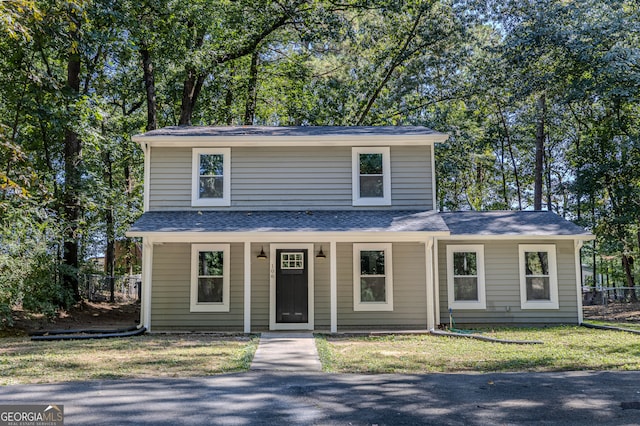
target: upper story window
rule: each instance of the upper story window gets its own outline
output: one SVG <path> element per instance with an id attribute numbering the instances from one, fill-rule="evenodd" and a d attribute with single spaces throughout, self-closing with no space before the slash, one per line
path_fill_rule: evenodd
<path id="1" fill-rule="evenodd" d="M 392 245 L 388 243 L 378 244 L 353 244 L 353 271 L 354 311 L 393 311 L 393 280 L 391 259 L 392 255 Z"/>
<path id="2" fill-rule="evenodd" d="M 352 172 L 353 206 L 374 206 L 391 205 L 391 182 L 390 147 L 354 147 L 352 150 Z"/>
<path id="3" fill-rule="evenodd" d="M 486 309 L 484 266 L 484 247 L 481 245 L 447 245 L 447 274 L 448 296 L 449 307 L 456 309 Z"/>
<path id="4" fill-rule="evenodd" d="M 192 165 L 192 206 L 230 206 L 230 148 L 198 148 L 193 150 Z"/>
<path id="5" fill-rule="evenodd" d="M 539 244 L 537 245 L 519 245 L 520 279 L 521 309 L 559 309 L 557 275 L 556 252 L 555 244 Z"/>

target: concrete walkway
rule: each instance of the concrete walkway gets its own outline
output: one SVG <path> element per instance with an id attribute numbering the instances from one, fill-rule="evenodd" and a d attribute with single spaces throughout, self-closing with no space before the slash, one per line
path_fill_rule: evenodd
<path id="1" fill-rule="evenodd" d="M 322 371 L 321 365 L 315 344 L 315 340 L 311 332 L 266 332 L 261 334 L 259 345 L 251 365 L 251 370 L 274 371 L 307 372 Z"/>

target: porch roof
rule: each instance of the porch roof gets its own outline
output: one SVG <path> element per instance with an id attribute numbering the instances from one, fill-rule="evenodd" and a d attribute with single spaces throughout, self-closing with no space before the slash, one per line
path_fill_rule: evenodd
<path id="1" fill-rule="evenodd" d="M 208 232 L 241 233 L 261 233 L 330 232 L 334 233 L 347 232 L 428 232 L 448 235 L 448 228 L 440 215 L 433 211 L 363 210 L 337 211 L 321 210 L 312 211 L 154 211 L 144 213 L 132 226 L 127 234 L 131 236 L 141 236 L 152 233 L 204 233 Z"/>
<path id="2" fill-rule="evenodd" d="M 590 240 L 594 236 L 588 231 L 552 212 L 545 211 L 459 211 L 453 212 L 439 213 L 453 236 L 494 236 L 498 237 L 519 236 L 557 237 L 580 236 Z"/>

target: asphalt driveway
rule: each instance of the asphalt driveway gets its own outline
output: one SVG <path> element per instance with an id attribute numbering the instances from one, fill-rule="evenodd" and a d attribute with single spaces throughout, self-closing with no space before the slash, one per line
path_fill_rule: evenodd
<path id="1" fill-rule="evenodd" d="M 361 425 L 412 425 L 421 424 L 476 425 L 510 424 L 623 425 L 640 424 L 640 372 L 593 372 L 399 375 L 344 375 L 251 372 L 202 378 L 101 381 L 44 385 L 19 385 L 0 388 L 0 404 L 26 403 L 63 404 L 66 425 L 202 425 L 213 424 L 248 425 L 320 424 Z"/>

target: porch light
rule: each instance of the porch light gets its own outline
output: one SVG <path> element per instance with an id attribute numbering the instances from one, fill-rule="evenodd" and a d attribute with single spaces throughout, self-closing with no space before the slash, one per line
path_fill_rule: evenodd
<path id="1" fill-rule="evenodd" d="M 324 260 L 326 259 L 326 255 L 323 253 L 322 246 L 321 246 L 319 251 L 317 255 L 316 254 L 316 259 L 320 260 Z"/>
<path id="2" fill-rule="evenodd" d="M 261 247 L 261 252 L 258 254 L 257 259 L 264 260 L 268 259 L 267 258 L 267 256 L 263 249 L 263 247 Z"/>

